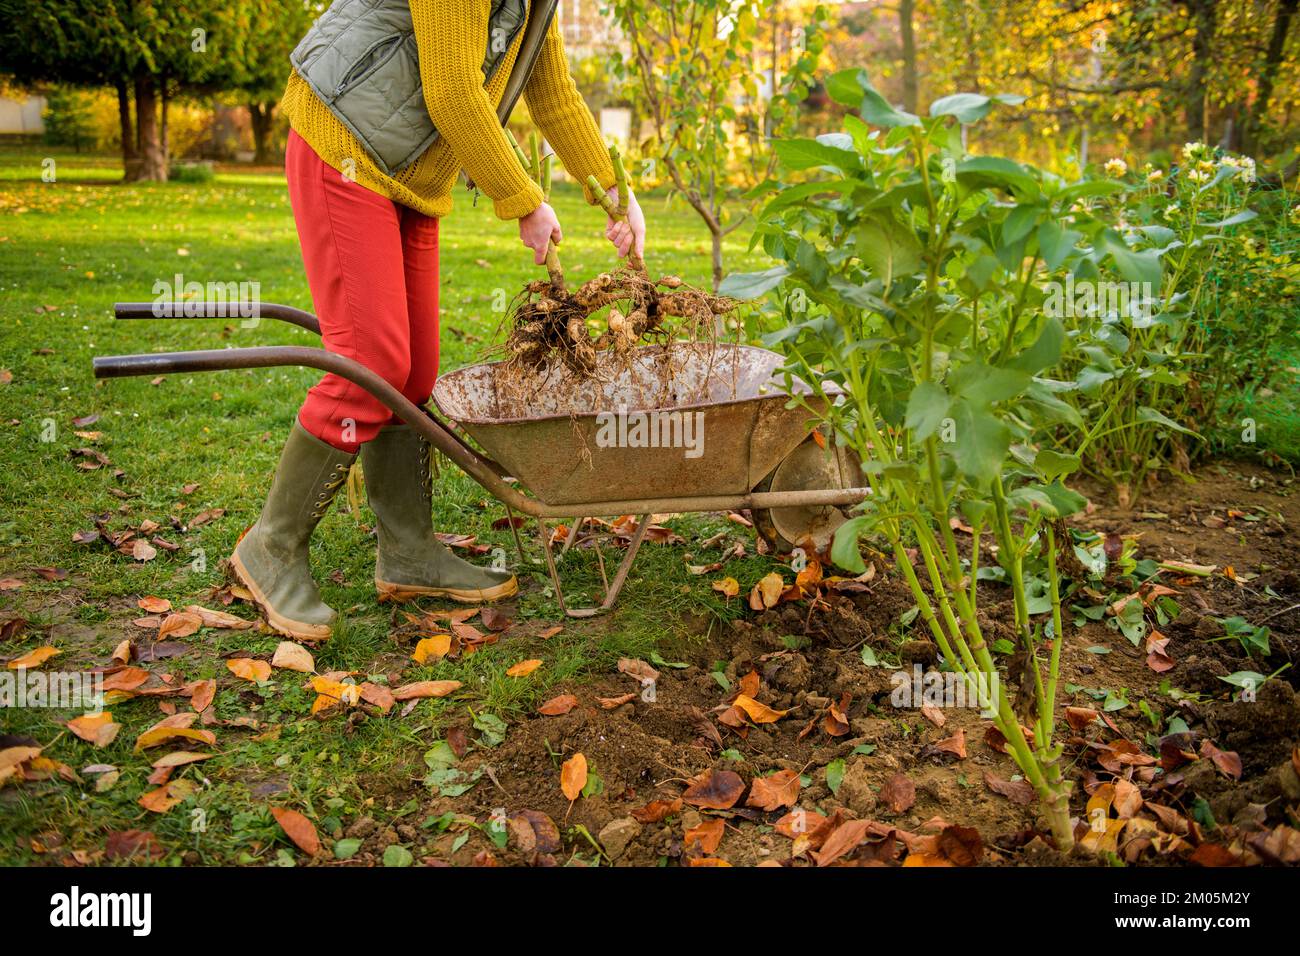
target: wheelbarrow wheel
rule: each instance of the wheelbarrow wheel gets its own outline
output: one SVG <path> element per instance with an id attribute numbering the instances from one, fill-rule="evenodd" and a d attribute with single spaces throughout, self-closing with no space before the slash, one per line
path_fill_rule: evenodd
<path id="1" fill-rule="evenodd" d="M 865 483 L 857 455 L 849 449 L 835 444 L 821 433 L 821 441 L 811 436 L 781 461 L 777 466 L 753 491 L 778 492 L 862 487 Z M 850 517 L 842 506 L 800 506 L 769 509 L 752 509 L 751 516 L 756 534 L 776 554 L 789 554 L 799 547 L 810 553 L 828 553 L 836 529 Z"/>

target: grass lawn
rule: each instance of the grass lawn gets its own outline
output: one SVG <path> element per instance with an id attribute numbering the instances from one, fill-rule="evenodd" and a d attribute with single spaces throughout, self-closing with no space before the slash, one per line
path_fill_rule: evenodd
<path id="1" fill-rule="evenodd" d="M 111 305 L 118 300 L 150 300 L 158 280 L 257 281 L 263 299 L 311 309 L 283 179 L 271 173 L 222 172 L 214 183 L 123 186 L 113 159 L 56 154 L 57 182 L 41 181 L 41 151 L 10 148 L 0 154 L 0 365 L 12 379 L 0 386 L 0 577 L 22 583 L 0 592 L 0 619 L 25 618 L 25 628 L 0 644 L 4 659 L 47 644 L 61 651 L 49 667 L 68 672 L 105 664 L 124 637 L 148 646 L 151 633 L 133 625 L 143 595 L 218 609 L 219 563 L 256 516 L 292 417 L 316 372 L 282 369 L 96 382 L 91 373 L 92 355 L 264 344 L 317 344 L 308 333 L 269 320 L 250 330 L 228 321 L 114 322 Z M 420 820 L 419 806 L 387 806 L 378 793 L 385 778 L 423 778 L 424 755 L 454 715 L 491 713 L 509 722 L 542 700 L 553 683 L 608 668 L 620 656 L 661 654 L 738 611 L 686 568 L 701 539 L 729 529 L 751 556 L 726 565 L 745 590 L 771 568 L 745 532 L 720 515 L 669 519 L 686 545 L 647 546 L 614 614 L 588 623 L 571 622 L 545 643 L 532 635 L 561 620 L 530 528 L 516 626 L 498 643 L 465 660 L 418 667 L 390 636 L 396 613 L 374 599 L 372 516 L 364 504 L 356 515 L 336 506 L 315 538 L 312 558 L 326 600 L 347 616 L 334 639 L 315 653 L 318 671 L 349 670 L 379 681 L 460 680 L 465 688 L 451 699 L 421 701 L 410 714 L 382 719 L 312 718 L 303 675 L 279 669 L 261 686 L 231 676 L 222 655 L 272 652 L 279 638 L 256 630 L 209 630 L 181 639 L 188 652 L 146 666 L 179 682 L 217 678 L 216 717 L 254 719 L 256 727 L 217 726 L 216 758 L 177 771 L 198 786 L 180 807 L 159 815 L 140 806 L 153 760 L 170 748 L 133 753 L 135 737 L 162 717 L 158 698 L 137 697 L 109 707 L 122 730 L 113 743 L 97 749 L 61 726 L 77 712 L 37 708 L 0 709 L 0 733 L 36 739 L 50 758 L 80 772 L 89 764 L 111 764 L 121 775 L 101 793 L 103 775 L 5 788 L 0 794 L 0 864 L 36 863 L 49 833 L 94 856 L 112 831 L 153 830 L 167 852 L 163 862 L 289 862 L 293 859 L 267 805 L 297 807 L 330 828 L 359 814 Z M 495 221 L 488 202 L 460 191 L 442 236 L 443 370 L 475 362 L 498 335 L 493 300 L 539 275 L 510 224 Z M 704 286 L 709 270 L 707 235 L 689 211 L 653 196 L 643 200 L 650 222 L 650 267 Z M 505 510 L 454 468 L 443 467 L 436 489 L 436 525 L 515 555 L 509 532 L 490 529 Z M 586 206 L 575 187 L 560 185 L 554 202 L 565 228 L 564 263 L 570 277 L 594 274 L 608 261 L 602 214 Z M 73 543 L 100 514 L 115 531 L 151 521 L 178 550 L 137 562 L 102 542 Z M 590 552 L 565 557 L 566 575 L 577 600 L 596 598 L 599 578 Z M 527 679 L 504 676 L 509 665 L 534 656 L 545 664 Z M 93 447 L 111 463 L 87 471 L 70 451 Z M 727 247 L 731 267 L 745 265 L 742 229 Z M 225 509 L 220 517 L 191 528 L 194 517 L 210 509 Z"/>

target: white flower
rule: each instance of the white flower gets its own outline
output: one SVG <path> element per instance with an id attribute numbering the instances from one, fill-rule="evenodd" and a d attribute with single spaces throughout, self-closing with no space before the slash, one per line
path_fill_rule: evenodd
<path id="1" fill-rule="evenodd" d="M 1198 169 L 1188 170 L 1187 177 L 1192 183 L 1200 183 L 1205 182 L 1211 178 L 1211 173 Z"/>
<path id="2" fill-rule="evenodd" d="M 1289 217 L 1291 221 L 1300 224 L 1300 204 L 1295 205 L 1297 206 L 1292 207 Z"/>
<path id="3" fill-rule="evenodd" d="M 1183 156 L 1185 160 L 1190 160 L 1195 158 L 1205 151 L 1206 147 L 1204 143 L 1200 142 L 1189 142 L 1184 145 L 1183 150 Z"/>
<path id="4" fill-rule="evenodd" d="M 1163 211 L 1163 216 L 1168 219 L 1174 219 L 1180 209 L 1180 204 L 1176 202 L 1167 206 Z"/>
<path id="5" fill-rule="evenodd" d="M 1104 169 L 1106 175 L 1115 178 L 1123 177 L 1127 173 L 1128 169 L 1126 162 L 1123 159 L 1115 158 L 1105 162 Z"/>
<path id="6" fill-rule="evenodd" d="M 1153 169 L 1147 173 L 1146 180 L 1150 183 L 1158 183 L 1162 181 L 1164 177 L 1164 171 L 1160 169 Z"/>

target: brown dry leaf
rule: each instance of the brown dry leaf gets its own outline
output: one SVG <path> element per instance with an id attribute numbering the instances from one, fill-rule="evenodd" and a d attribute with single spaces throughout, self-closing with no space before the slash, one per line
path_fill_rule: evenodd
<path id="1" fill-rule="evenodd" d="M 98 747 L 103 747 L 113 742 L 120 730 L 122 725 L 113 722 L 111 712 L 105 711 L 98 714 L 89 714 L 69 720 L 66 725 L 76 736 Z"/>
<path id="2" fill-rule="evenodd" d="M 546 716 L 559 716 L 569 713 L 579 702 L 577 697 L 571 694 L 561 694 L 545 702 L 537 709 L 537 713 Z"/>
<path id="3" fill-rule="evenodd" d="M 1077 733 L 1082 732 L 1087 726 L 1096 721 L 1099 715 L 1096 709 L 1070 706 L 1066 708 L 1065 715 L 1070 727 Z"/>
<path id="4" fill-rule="evenodd" d="M 630 811 L 630 815 L 639 822 L 645 824 L 659 822 L 669 816 L 681 812 L 684 803 L 680 797 L 670 801 L 654 800 L 639 808 L 635 808 Z"/>
<path id="5" fill-rule="evenodd" d="M 774 825 L 774 830 L 778 833 L 791 839 L 811 833 L 828 819 L 822 814 L 812 811 L 797 808 L 780 818 Z"/>
<path id="6" fill-rule="evenodd" d="M 185 613 L 196 615 L 200 620 L 203 626 L 212 628 L 240 630 L 249 629 L 255 626 L 256 622 L 225 612 L 208 609 L 198 605 L 189 605 L 184 609 Z"/>
<path id="7" fill-rule="evenodd" d="M 637 695 L 633 692 L 615 697 L 608 698 L 600 697 L 597 698 L 598 703 L 605 709 L 612 709 L 635 700 Z"/>
<path id="8" fill-rule="evenodd" d="M 215 745 L 216 737 L 211 731 L 195 729 L 191 726 L 199 716 L 198 712 L 189 711 L 167 717 L 140 734 L 135 743 L 135 750 L 140 751 L 179 737 L 201 741 L 209 745 Z"/>
<path id="9" fill-rule="evenodd" d="M 1138 787 L 1128 780 L 1119 777 L 1114 783 L 1115 788 L 1113 806 L 1118 818 L 1127 820 L 1133 818 L 1143 806 L 1143 799 L 1140 794 Z"/>
<path id="10" fill-rule="evenodd" d="M 0 591 L 7 591 L 19 589 L 24 587 L 24 582 L 20 579 L 9 577 L 0 579 Z"/>
<path id="11" fill-rule="evenodd" d="M 539 633 L 539 639 L 546 640 L 560 633 L 563 629 L 563 625 L 555 625 L 548 628 Z"/>
<path id="12" fill-rule="evenodd" d="M 198 712 L 204 711 L 213 703 L 217 687 L 215 679 L 208 679 L 197 682 L 191 695 L 191 707 Z"/>
<path id="13" fill-rule="evenodd" d="M 452 635 L 448 633 L 439 633 L 419 640 L 411 656 L 414 662 L 421 665 L 440 659 L 449 653 L 451 646 Z"/>
<path id="14" fill-rule="evenodd" d="M 417 682 L 401 686 L 391 691 L 395 701 L 404 701 L 410 699 L 435 698 L 446 697 L 462 686 L 461 681 L 447 680 Z"/>
<path id="15" fill-rule="evenodd" d="M 753 698 L 757 695 L 761 687 L 761 680 L 756 670 L 750 670 L 739 679 L 737 686 L 737 695 L 744 695 Z"/>
<path id="16" fill-rule="evenodd" d="M 793 807 L 797 800 L 801 784 L 799 776 L 794 770 L 784 769 L 765 777 L 756 777 L 752 780 L 750 793 L 745 805 L 768 811 Z"/>
<path id="17" fill-rule="evenodd" d="M 830 704 L 823 720 L 823 729 L 829 735 L 834 737 L 846 735 L 851 730 L 847 715 L 852 696 L 848 692 L 844 692 L 839 702 Z"/>
<path id="18" fill-rule="evenodd" d="M 1015 781 L 1005 780 L 985 770 L 983 777 L 986 786 L 993 792 L 1005 797 L 1020 806 L 1029 806 L 1035 800 L 1035 792 L 1031 784 L 1023 779 Z"/>
<path id="19" fill-rule="evenodd" d="M 967 755 L 965 729 L 958 729 L 957 733 L 953 736 L 937 742 L 933 746 L 934 750 L 952 754 L 960 759 L 966 759 Z"/>
<path id="20" fill-rule="evenodd" d="M 128 545 L 123 545 L 123 549 L 126 549 L 134 560 L 145 562 L 153 560 L 157 555 L 157 550 L 142 538 L 137 538 Z"/>
<path id="21" fill-rule="evenodd" d="M 236 658 L 227 660 L 226 665 L 229 671 L 237 677 L 251 682 L 260 683 L 267 681 L 271 675 L 271 665 L 264 661 L 247 658 Z"/>
<path id="22" fill-rule="evenodd" d="M 38 668 L 51 658 L 62 652 L 51 646 L 47 645 L 35 649 L 23 655 L 8 662 L 6 666 L 11 670 Z"/>
<path id="23" fill-rule="evenodd" d="M 692 858 L 689 862 L 689 867 L 730 867 L 733 865 L 721 858 L 705 857 L 698 857 Z"/>
<path id="24" fill-rule="evenodd" d="M 521 677 L 529 675 L 538 669 L 544 663 L 539 659 L 528 659 L 519 662 L 511 667 L 506 671 L 507 676 L 516 677 Z"/>
<path id="25" fill-rule="evenodd" d="M 732 705 L 743 711 L 753 721 L 758 724 L 774 723 L 786 715 L 790 711 L 779 711 L 765 705 L 744 694 L 740 694 L 732 701 Z"/>
<path id="26" fill-rule="evenodd" d="M 137 601 L 137 606 L 151 614 L 160 614 L 165 613 L 171 610 L 172 606 L 170 600 L 155 596 L 145 596 Z"/>
<path id="27" fill-rule="evenodd" d="M 978 866 L 984 854 L 984 847 L 981 835 L 976 829 L 957 825 L 948 825 L 939 833 L 936 843 L 937 849 L 942 858 L 952 865 L 962 867 Z"/>
<path id="28" fill-rule="evenodd" d="M 867 820 L 850 820 L 839 826 L 825 838 L 820 850 L 811 853 L 818 866 L 827 866 L 860 844 L 872 830 L 873 824 Z"/>
<path id="29" fill-rule="evenodd" d="M 281 641 L 278 645 L 270 663 L 271 667 L 291 670 L 304 673 L 313 673 L 315 669 L 314 657 L 306 648 L 292 641 Z"/>
<path id="30" fill-rule="evenodd" d="M 562 765 L 560 786 L 563 793 L 572 803 L 579 797 L 587 782 L 588 770 L 586 758 L 582 753 L 577 753 Z"/>
<path id="31" fill-rule="evenodd" d="M 712 582 L 711 586 L 712 590 L 718 591 L 728 598 L 732 598 L 738 596 L 740 590 L 740 586 L 737 580 L 732 577 L 726 577 Z"/>
<path id="32" fill-rule="evenodd" d="M 309 856 L 317 856 L 321 849 L 318 833 L 313 823 L 298 811 L 286 808 L 270 807 L 271 812 L 282 829 L 295 845 Z"/>
<path id="33" fill-rule="evenodd" d="M 165 618 L 159 628 L 155 638 L 161 640 L 168 638 L 180 638 L 192 635 L 198 631 L 202 625 L 202 620 L 199 615 L 189 612 L 174 612 Z"/>
<path id="34" fill-rule="evenodd" d="M 113 660 L 122 664 L 127 664 L 131 660 L 133 647 L 129 639 L 125 639 L 118 644 L 113 653 L 112 658 Z"/>
<path id="35" fill-rule="evenodd" d="M 360 686 L 360 698 L 378 708 L 382 713 L 387 714 L 394 705 L 395 699 L 391 690 L 386 686 L 364 681 Z"/>
<path id="36" fill-rule="evenodd" d="M 912 781 L 904 774 L 900 772 L 890 777 L 881 789 L 879 795 L 880 799 L 886 804 L 893 813 L 900 814 L 911 808 L 915 802 L 915 787 Z"/>
<path id="37" fill-rule="evenodd" d="M 786 586 L 780 573 L 773 571 L 763 577 L 753 588 L 749 596 L 749 606 L 756 611 L 762 611 L 777 605 Z"/>
<path id="38" fill-rule="evenodd" d="M 632 677 L 643 683 L 657 681 L 660 675 L 658 671 L 647 663 L 638 659 L 622 658 L 618 661 L 617 669 L 621 672 Z"/>
<path id="39" fill-rule="evenodd" d="M 702 851 L 706 854 L 711 854 L 715 852 L 720 844 L 725 831 L 725 822 L 720 818 L 714 818 L 705 821 L 694 827 L 684 831 L 684 846 L 689 848 L 692 843 L 698 843 Z"/>
<path id="40" fill-rule="evenodd" d="M 495 607 L 485 607 L 480 614 L 480 618 L 483 624 L 490 632 L 502 632 L 508 629 L 514 622 L 513 616 L 507 612 Z"/>
<path id="41" fill-rule="evenodd" d="M 923 704 L 921 708 L 922 715 L 936 727 L 942 728 L 946 722 L 946 715 L 938 708 L 929 704 Z"/>
<path id="42" fill-rule="evenodd" d="M 694 806 L 711 809 L 731 809 L 739 799 L 745 788 L 744 782 L 736 773 L 726 770 L 708 770 L 692 779 L 682 798 L 685 802 Z"/>
<path id="43" fill-rule="evenodd" d="M 1209 758 L 1218 770 L 1235 780 L 1240 780 L 1243 768 L 1240 756 L 1235 752 L 1220 750 L 1206 738 L 1202 743 L 1199 751 L 1202 758 Z"/>

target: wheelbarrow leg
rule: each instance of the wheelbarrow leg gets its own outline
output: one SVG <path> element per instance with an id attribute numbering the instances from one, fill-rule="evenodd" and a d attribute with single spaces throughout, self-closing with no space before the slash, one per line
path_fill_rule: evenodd
<path id="1" fill-rule="evenodd" d="M 517 525 L 517 520 L 513 510 L 509 504 L 504 504 L 507 512 L 508 519 L 519 558 L 521 567 L 527 562 L 524 549 Z"/>
<path id="2" fill-rule="evenodd" d="M 561 609 L 568 617 L 585 618 L 596 616 L 611 609 L 615 603 L 628 576 L 650 524 L 651 514 L 643 514 L 640 519 L 627 551 L 615 574 L 613 581 L 606 586 L 606 593 L 602 604 L 596 608 L 568 608 L 565 602 L 551 541 L 550 530 L 545 519 L 538 519 L 550 576 Z M 603 560 L 601 560 L 603 578 Z"/>

